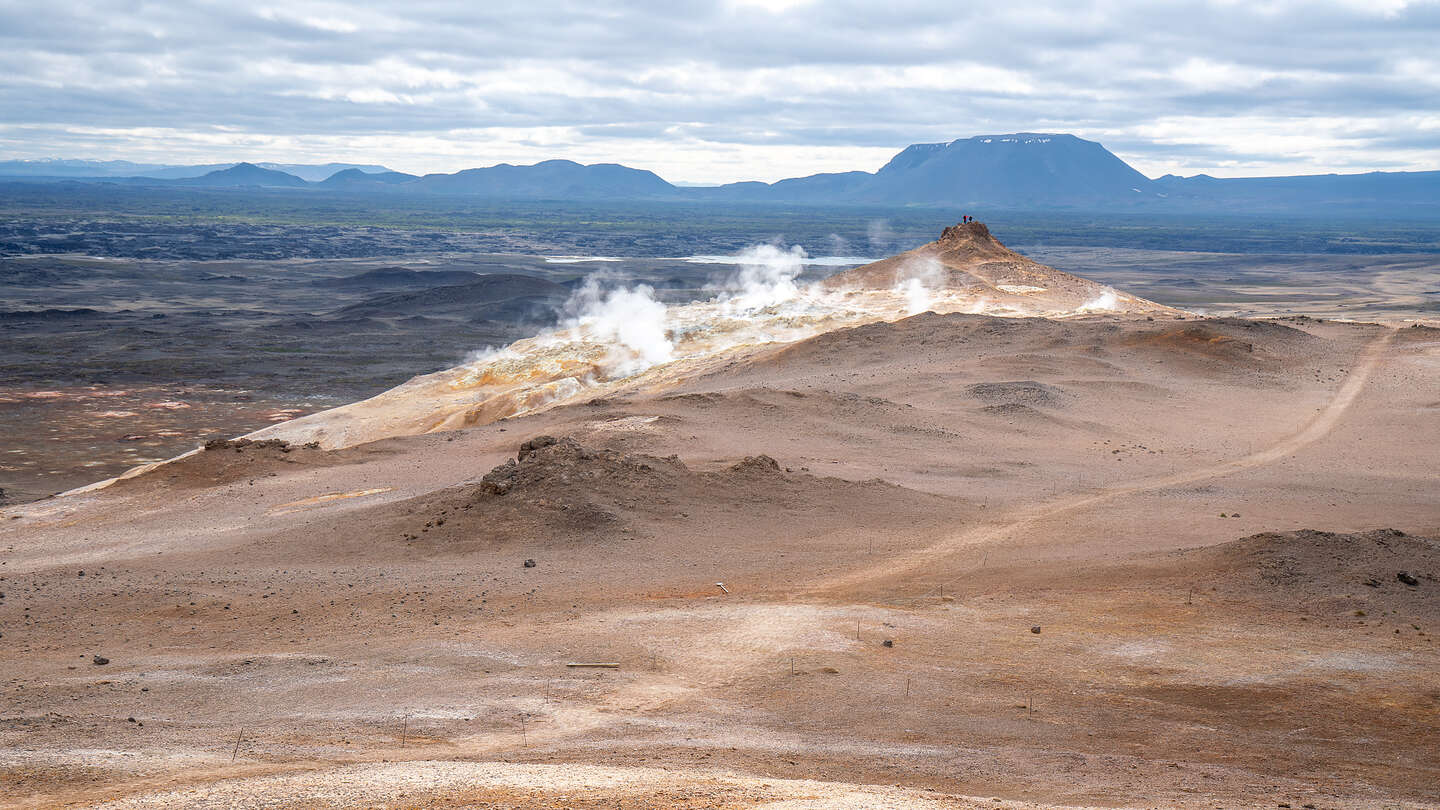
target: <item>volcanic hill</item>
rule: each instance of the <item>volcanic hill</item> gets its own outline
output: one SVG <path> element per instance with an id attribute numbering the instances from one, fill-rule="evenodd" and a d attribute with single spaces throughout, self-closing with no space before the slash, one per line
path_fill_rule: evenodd
<path id="1" fill-rule="evenodd" d="M 762 349 L 861 324 L 900 319 L 923 311 L 976 313 L 995 316 L 1064 318 L 1101 313 L 1122 317 L 1183 317 L 1181 312 L 1033 262 L 1001 245 L 980 222 L 947 227 L 939 240 L 895 257 L 839 273 L 816 285 L 798 289 L 786 300 L 749 307 L 724 299 L 667 308 L 661 327 L 670 343 L 667 362 L 652 364 L 641 355 L 641 348 L 618 343 L 583 318 L 565 327 L 513 344 L 499 353 L 461 366 L 413 379 L 374 398 L 258 431 L 251 438 L 275 438 L 336 448 L 384 438 L 475 425 L 634 388 L 662 386 L 722 363 L 739 361 Z"/>

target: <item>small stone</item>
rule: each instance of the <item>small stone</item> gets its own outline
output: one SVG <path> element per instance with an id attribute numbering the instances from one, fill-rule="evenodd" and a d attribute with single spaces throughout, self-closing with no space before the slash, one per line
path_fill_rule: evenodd
<path id="1" fill-rule="evenodd" d="M 1397 580 L 1408 586 L 1418 586 L 1419 582 L 1417 578 L 1405 571 L 1401 571 L 1396 574 Z"/>
<path id="2" fill-rule="evenodd" d="M 127 718 L 127 722 L 133 723 L 137 722 L 135 718 L 133 716 Z"/>
<path id="3" fill-rule="evenodd" d="M 536 567 L 537 563 L 534 559 L 526 559 L 522 565 L 526 568 L 532 568 Z"/>
<path id="4" fill-rule="evenodd" d="M 888 648 L 892 648 L 894 645 L 894 641 L 890 639 L 886 639 L 882 642 L 882 646 Z"/>
<path id="5" fill-rule="evenodd" d="M 1037 626 L 1030 627 L 1030 632 L 1033 634 L 1041 634 L 1041 626 Z"/>
<path id="6" fill-rule="evenodd" d="M 92 659 L 93 664 L 98 665 L 106 665 L 109 663 L 109 659 L 100 655 L 94 655 Z"/>

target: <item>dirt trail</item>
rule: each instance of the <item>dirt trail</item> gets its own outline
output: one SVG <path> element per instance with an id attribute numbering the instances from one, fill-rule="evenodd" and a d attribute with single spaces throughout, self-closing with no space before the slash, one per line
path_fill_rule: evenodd
<path id="1" fill-rule="evenodd" d="M 910 573 L 965 548 L 1000 539 L 1041 522 L 1067 513 L 1081 511 L 1119 498 L 1157 489 L 1187 485 L 1232 474 L 1239 471 L 1265 466 L 1295 453 L 1329 434 L 1358 397 L 1395 337 L 1396 331 L 1392 327 L 1367 345 L 1356 358 L 1356 363 L 1330 401 L 1298 431 L 1265 448 L 1232 460 L 1182 472 L 1144 478 L 1091 493 L 1062 497 L 1023 511 L 1000 523 L 985 524 L 951 536 L 934 545 L 838 576 L 821 580 L 800 593 L 817 596 L 853 588 L 860 584 Z"/>
<path id="2" fill-rule="evenodd" d="M 681 670 L 692 673 L 684 682 L 662 674 L 624 686 L 605 701 L 611 713 L 599 714 L 589 710 L 554 724 L 544 735 L 549 741 L 615 722 L 616 718 L 646 714 L 678 699 L 741 677 L 753 668 L 754 654 L 779 648 L 774 637 L 797 637 L 804 628 L 819 628 L 835 618 L 816 606 L 798 612 L 796 607 L 763 602 L 730 605 L 707 616 L 699 616 L 690 633 L 698 642 L 687 650 L 668 653 Z M 949 537 L 937 544 L 886 562 L 822 581 L 801 592 L 810 596 L 831 595 L 863 583 L 910 572 L 969 546 L 1002 538 L 1046 519 L 1096 506 L 1114 499 L 1151 490 L 1189 484 L 1269 464 L 1294 453 L 1329 434 L 1358 397 L 1397 333 L 1391 328 L 1360 351 L 1354 366 L 1328 403 L 1298 431 L 1265 448 L 1230 461 L 1163 476 L 1143 478 L 1094 493 L 1068 496 L 1040 505 L 1002 523 L 985 525 Z M 739 644 L 751 655 L 735 655 L 738 639 L 748 635 L 762 635 L 764 643 Z M 737 635 L 737 626 L 747 629 Z"/>

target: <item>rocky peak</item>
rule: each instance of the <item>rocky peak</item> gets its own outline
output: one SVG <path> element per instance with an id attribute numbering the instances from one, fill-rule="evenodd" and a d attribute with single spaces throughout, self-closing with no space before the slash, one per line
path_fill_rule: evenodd
<path id="1" fill-rule="evenodd" d="M 942 244 L 949 242 L 982 240 L 990 242 L 995 241 L 984 224 L 976 222 L 960 223 L 944 228 L 939 240 Z"/>

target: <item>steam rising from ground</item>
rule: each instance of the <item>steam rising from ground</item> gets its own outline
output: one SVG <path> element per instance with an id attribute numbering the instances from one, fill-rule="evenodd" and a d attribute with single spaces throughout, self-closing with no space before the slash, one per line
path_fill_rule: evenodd
<path id="1" fill-rule="evenodd" d="M 537 363 L 551 372 L 543 375 L 551 392 L 568 392 L 634 376 L 672 361 L 714 354 L 740 345 L 797 340 L 831 329 L 879 320 L 890 320 L 927 311 L 1025 315 L 1046 313 L 987 302 L 984 296 L 949 288 L 947 267 L 934 256 L 915 256 L 897 271 L 892 288 L 841 291 L 798 282 L 809 256 L 802 247 L 760 244 L 731 257 L 699 257 L 691 260 L 729 264 L 738 268 L 731 276 L 706 288 L 716 294 L 708 301 L 669 306 L 656 299 L 654 288 L 644 284 L 629 286 L 612 282 L 604 274 L 591 275 L 565 305 L 565 318 L 558 328 L 473 360 L 466 379 L 531 379 Z M 1122 308 L 1116 291 L 1107 288 L 1072 313 L 1107 312 Z M 1044 291 L 1043 287 L 1021 286 L 1015 292 Z"/>
<path id="2" fill-rule="evenodd" d="M 684 326 L 684 307 L 670 308 L 655 298 L 654 289 L 648 285 L 605 287 L 607 278 L 599 274 L 590 276 L 563 306 L 567 316 L 560 331 L 547 335 L 553 339 L 579 338 L 609 345 L 600 373 L 607 378 L 625 378 L 675 359 L 675 333 Z M 733 257 L 740 270 L 721 284 L 710 287 L 719 293 L 711 303 L 727 317 L 745 317 L 792 302 L 802 292 L 796 281 L 808 256 L 800 245 L 784 249 L 767 243 L 750 248 Z"/>
<path id="3" fill-rule="evenodd" d="M 607 363 L 615 376 L 628 376 L 673 359 L 675 346 L 667 331 L 667 306 L 655 299 L 653 287 L 646 285 L 602 291 L 600 276 L 591 276 L 566 304 L 565 310 L 572 315 L 565 325 L 569 330 L 590 336 L 594 339 L 614 346 Z"/>
<path id="4" fill-rule="evenodd" d="M 905 263 L 897 274 L 893 291 L 905 297 L 907 315 L 913 315 L 929 310 L 932 300 L 932 291 L 943 288 L 946 276 L 945 267 L 933 256 L 916 257 Z"/>
<path id="5" fill-rule="evenodd" d="M 701 361 L 750 346 L 793 342 L 838 329 L 897 319 L 923 312 L 1055 317 L 1154 306 L 1089 283 L 1084 293 L 1092 297 L 1076 308 L 1073 289 L 1060 297 L 1047 297 L 1046 287 L 978 279 L 952 284 L 950 268 L 933 257 L 916 256 L 901 267 L 887 286 L 808 284 L 799 280 L 805 264 L 816 263 L 801 248 L 758 245 L 732 257 L 693 257 L 687 260 L 737 266 L 732 276 L 712 288 L 711 300 L 668 306 L 658 300 L 652 287 L 593 276 L 570 297 L 560 326 L 501 349 L 479 353 L 460 366 L 417 378 L 370 399 L 257 431 L 250 438 L 279 438 L 294 442 L 316 441 L 330 449 L 386 437 L 460 428 L 525 413 L 581 396 L 596 396 L 625 380 L 664 382 L 666 364 Z"/>
<path id="6" fill-rule="evenodd" d="M 743 314 L 776 306 L 792 300 L 801 292 L 795 281 L 802 271 L 807 254 L 801 246 L 793 246 L 785 251 L 774 245 L 766 244 L 750 248 L 737 255 L 736 262 L 741 268 L 737 276 L 724 286 L 735 291 L 721 298 L 731 314 Z"/>
<path id="7" fill-rule="evenodd" d="M 1078 307 L 1076 311 L 1082 313 L 1113 312 L 1119 309 L 1119 297 L 1115 290 L 1107 288 L 1099 295 Z"/>

